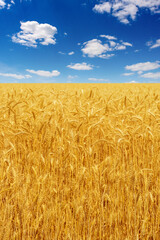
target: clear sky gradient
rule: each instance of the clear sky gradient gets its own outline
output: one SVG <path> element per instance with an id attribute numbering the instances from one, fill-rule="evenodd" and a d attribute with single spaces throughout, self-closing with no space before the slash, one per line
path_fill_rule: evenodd
<path id="1" fill-rule="evenodd" d="M 0 0 L 0 83 L 16 83 L 65 83 L 69 82 L 78 83 L 101 83 L 138 82 L 143 83 L 156 82 L 160 83 L 160 0 L 108 0 L 104 1 L 94 0 Z"/>

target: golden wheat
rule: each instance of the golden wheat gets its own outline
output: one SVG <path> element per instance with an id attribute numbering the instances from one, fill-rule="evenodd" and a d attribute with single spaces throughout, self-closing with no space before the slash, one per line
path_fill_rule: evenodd
<path id="1" fill-rule="evenodd" d="M 160 240 L 160 94 L 160 84 L 154 84 L 34 84 L 1 84 L 0 89 L 0 240 L 28 240 L 32 239 L 61 240 Z"/>

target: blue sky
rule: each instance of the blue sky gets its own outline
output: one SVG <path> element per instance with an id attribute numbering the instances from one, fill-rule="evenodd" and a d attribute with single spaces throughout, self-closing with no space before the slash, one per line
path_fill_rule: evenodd
<path id="1" fill-rule="evenodd" d="M 65 83 L 69 82 L 80 83 L 94 83 L 139 82 L 160 82 L 160 0 L 107 0 L 105 1 L 93 0 L 0 0 L 0 82 L 3 83 L 15 82 L 20 83 Z"/>

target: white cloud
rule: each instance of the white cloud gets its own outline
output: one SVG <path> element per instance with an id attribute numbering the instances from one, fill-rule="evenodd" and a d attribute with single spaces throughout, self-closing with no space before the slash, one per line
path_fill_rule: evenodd
<path id="1" fill-rule="evenodd" d="M 0 0 L 0 9 L 7 8 L 9 10 L 13 4 L 14 4 L 16 3 L 12 0 L 7 2 L 9 3 L 7 3 L 4 1 L 6 0 Z"/>
<path id="2" fill-rule="evenodd" d="M 93 58 L 93 57 L 97 57 L 105 59 L 107 59 L 114 56 L 116 54 L 105 54 L 108 52 L 120 50 L 125 50 L 127 46 L 128 47 L 130 47 L 133 45 L 127 42 L 123 42 L 123 41 L 118 42 L 117 38 L 114 37 L 109 35 L 100 35 L 100 37 L 105 38 L 104 42 L 98 39 L 93 39 L 88 41 L 84 43 L 82 48 L 81 51 L 82 51 L 84 56 L 87 56 Z"/>
<path id="3" fill-rule="evenodd" d="M 118 45 L 114 48 L 117 50 L 125 50 L 126 48 L 126 46 L 124 45 L 116 44 Z"/>
<path id="4" fill-rule="evenodd" d="M 131 65 L 128 65 L 124 68 L 131 71 L 135 71 L 139 72 L 140 70 L 140 74 L 144 71 L 148 71 L 160 68 L 160 66 L 159 61 L 155 61 L 157 62 L 149 62 L 139 63 Z"/>
<path id="5" fill-rule="evenodd" d="M 154 45 L 152 41 L 147 42 L 146 44 L 148 47 L 149 45 L 151 49 L 153 49 L 159 47 L 160 47 L 160 39 L 157 39 L 155 43 L 154 42 Z"/>
<path id="6" fill-rule="evenodd" d="M 83 63 L 79 63 L 73 64 L 68 65 L 67 67 L 75 70 L 92 70 L 93 69 L 93 65 L 88 64 L 84 62 Z"/>
<path id="7" fill-rule="evenodd" d="M 7 4 L 7 9 L 10 9 L 13 4 L 14 6 L 15 2 L 12 0 L 10 1 L 11 2 Z"/>
<path id="8" fill-rule="evenodd" d="M 123 45 L 132 47 L 133 45 L 132 44 L 127 42 L 123 42 Z"/>
<path id="9" fill-rule="evenodd" d="M 117 10 L 115 10 L 115 12 L 113 7 L 113 11 L 112 15 L 118 18 L 120 22 L 125 23 L 123 24 L 128 24 L 129 22 L 130 21 L 126 18 L 130 17 L 133 20 L 135 20 L 137 12 L 138 12 L 138 7 L 137 9 L 136 5 L 132 4 L 128 4 L 124 3 L 123 6 L 122 6 Z"/>
<path id="10" fill-rule="evenodd" d="M 31 78 L 31 76 L 29 75 L 24 75 L 9 73 L 0 73 L 0 76 L 7 77 L 16 78 L 14 79 L 18 79 L 21 80 L 19 79 Z"/>
<path id="11" fill-rule="evenodd" d="M 94 78 L 88 78 L 89 81 L 100 82 L 108 82 L 109 80 L 108 79 Z"/>
<path id="12" fill-rule="evenodd" d="M 111 47 L 115 47 L 116 46 L 116 42 L 113 41 L 109 41 Z"/>
<path id="13" fill-rule="evenodd" d="M 37 47 L 38 43 L 44 45 L 55 44 L 56 42 L 54 35 L 57 33 L 57 28 L 47 23 L 41 24 L 35 21 L 29 21 L 25 22 L 20 22 L 21 24 L 20 29 L 22 30 L 16 34 L 15 33 L 12 37 L 12 41 L 16 43 L 30 47 Z"/>
<path id="14" fill-rule="evenodd" d="M 150 72 L 142 75 L 140 76 L 144 78 L 156 79 L 160 79 L 160 72 L 157 72 L 155 73 Z"/>
<path id="15" fill-rule="evenodd" d="M 79 77 L 76 75 L 72 76 L 74 75 L 68 75 L 69 76 L 66 78 L 70 79 L 74 79 Z"/>
<path id="16" fill-rule="evenodd" d="M 113 36 L 107 35 L 100 35 L 100 37 L 105 38 L 109 40 L 117 40 L 117 38 Z"/>
<path id="17" fill-rule="evenodd" d="M 68 55 L 73 55 L 74 53 L 74 51 L 70 52 L 69 51 Z"/>
<path id="18" fill-rule="evenodd" d="M 104 13 L 105 12 L 110 13 L 112 5 L 108 2 L 104 2 L 100 4 L 96 4 L 94 8 L 93 9 L 94 11 L 100 13 Z"/>
<path id="19" fill-rule="evenodd" d="M 57 52 L 62 55 L 66 55 L 67 54 L 61 51 Z"/>
<path id="20" fill-rule="evenodd" d="M 0 0 L 0 9 L 4 8 L 6 5 L 5 1 L 4 0 Z"/>
<path id="21" fill-rule="evenodd" d="M 135 20 L 138 12 L 141 8 L 150 10 L 152 14 L 160 13 L 160 0 L 109 0 L 109 1 L 98 4 L 95 5 L 93 9 L 96 12 L 102 14 L 106 12 L 107 13 L 111 14 L 115 17 L 118 18 L 119 21 L 125 24 L 128 24 L 130 19 L 133 20 Z"/>
<path id="22" fill-rule="evenodd" d="M 123 76 L 130 76 L 134 74 L 135 73 L 124 73 Z"/>
<path id="23" fill-rule="evenodd" d="M 11 4 L 8 4 L 7 7 L 7 9 L 10 9 L 11 8 Z"/>
<path id="24" fill-rule="evenodd" d="M 47 77 L 55 77 L 60 75 L 60 72 L 56 70 L 50 71 L 52 72 L 48 71 L 38 70 L 37 71 L 28 69 L 26 69 L 27 72 L 38 75 L 38 76 Z"/>
<path id="25" fill-rule="evenodd" d="M 99 58 L 106 59 L 108 59 L 116 55 L 114 54 L 103 54 L 99 55 Z"/>
<path id="26" fill-rule="evenodd" d="M 84 48 L 82 48 L 82 51 L 84 55 L 87 55 L 92 58 L 93 57 L 95 57 L 101 55 L 107 51 L 108 49 L 109 51 L 109 47 L 108 44 L 105 44 L 103 45 L 101 40 L 96 39 L 92 39 L 94 40 L 91 40 L 87 42 L 84 43 Z"/>

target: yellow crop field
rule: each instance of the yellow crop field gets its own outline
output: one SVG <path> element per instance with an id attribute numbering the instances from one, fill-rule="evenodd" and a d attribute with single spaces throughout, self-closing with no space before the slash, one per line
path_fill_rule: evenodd
<path id="1" fill-rule="evenodd" d="M 160 84 L 0 84 L 0 240 L 99 240 L 160 240 Z"/>

